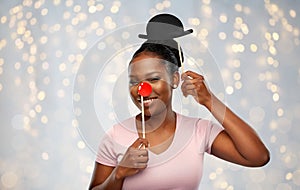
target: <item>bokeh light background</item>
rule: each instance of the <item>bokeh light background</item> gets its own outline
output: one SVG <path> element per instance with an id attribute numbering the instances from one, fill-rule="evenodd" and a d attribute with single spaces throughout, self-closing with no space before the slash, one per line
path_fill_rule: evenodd
<path id="1" fill-rule="evenodd" d="M 271 161 L 267 166 L 256 169 L 245 168 L 219 160 L 210 156 L 206 156 L 204 173 L 200 189 L 291 190 L 300 188 L 300 140 L 300 47 L 300 1 L 293 0 L 281 1 L 266 0 L 262 1 L 212 1 L 208 0 L 176 2 L 167 0 L 159 1 L 127 1 L 89 0 L 85 1 L 62 0 L 14 1 L 0 1 L 0 114 L 1 122 L 0 145 L 1 149 L 0 160 L 0 189 L 58 189 L 87 189 L 93 168 L 94 160 L 93 142 L 89 143 L 88 135 L 81 135 L 84 128 L 92 134 L 97 134 L 97 131 L 89 131 L 94 124 L 90 121 L 82 122 L 78 119 L 83 114 L 90 114 L 76 106 L 93 100 L 83 100 L 89 95 L 76 92 L 75 85 L 92 85 L 86 75 L 78 75 L 78 71 L 90 48 L 113 32 L 123 28 L 120 36 L 124 42 L 130 37 L 135 38 L 137 34 L 126 31 L 126 27 L 140 23 L 146 23 L 151 16 L 160 12 L 170 12 L 181 18 L 186 28 L 194 28 L 194 38 L 210 49 L 222 79 L 224 91 L 217 94 L 236 112 L 253 126 L 271 151 Z M 120 46 L 115 34 L 97 45 L 100 54 L 113 54 L 114 46 L 116 51 Z M 103 82 L 110 84 L 117 90 L 113 83 L 117 81 L 117 74 L 109 77 L 100 77 Z M 109 113 L 108 108 L 100 106 L 98 112 L 108 114 L 111 123 L 116 119 Z M 129 57 L 125 58 L 118 61 L 127 62 Z M 95 72 L 91 66 L 90 73 Z M 185 51 L 189 54 L 192 48 Z M 203 67 L 209 63 L 201 63 Z M 105 89 L 100 92 L 106 93 Z"/>

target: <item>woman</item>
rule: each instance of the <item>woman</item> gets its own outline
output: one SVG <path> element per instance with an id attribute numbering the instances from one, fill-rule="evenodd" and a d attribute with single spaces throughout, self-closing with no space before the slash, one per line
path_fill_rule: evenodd
<path id="1" fill-rule="evenodd" d="M 249 167 L 257 167 L 265 165 L 269 160 L 269 152 L 254 130 L 220 101 L 206 86 L 204 77 L 192 71 L 187 71 L 180 75 L 178 69 L 181 65 L 182 54 L 173 38 L 187 34 L 192 31 L 184 31 L 181 22 L 172 15 L 163 14 L 152 17 L 147 26 L 147 36 L 139 35 L 148 39 L 135 53 L 129 65 L 128 71 L 130 82 L 129 87 L 132 100 L 137 107 L 141 109 L 141 99 L 138 93 L 138 85 L 142 82 L 148 82 L 152 87 L 152 92 L 148 97 L 144 97 L 144 109 L 146 124 L 146 137 L 142 138 L 141 114 L 126 120 L 120 124 L 115 125 L 101 142 L 90 187 L 92 190 L 104 189 L 197 189 L 202 176 L 203 158 L 205 152 L 230 162 Z M 199 105 L 205 106 L 222 125 L 222 127 L 210 121 L 198 118 L 187 117 L 173 111 L 172 106 L 172 91 L 179 86 L 180 80 L 182 80 L 181 89 L 184 96 L 192 95 Z M 156 30 L 165 32 L 163 39 L 156 39 L 150 34 L 155 32 L 148 27 L 153 20 L 178 26 L 182 35 L 174 35 L 173 30 L 162 29 L 160 25 Z"/>

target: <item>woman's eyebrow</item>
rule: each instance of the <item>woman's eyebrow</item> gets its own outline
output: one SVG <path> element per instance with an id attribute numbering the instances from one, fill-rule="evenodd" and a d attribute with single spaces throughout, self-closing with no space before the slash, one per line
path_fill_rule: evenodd
<path id="1" fill-rule="evenodd" d="M 156 74 L 162 74 L 162 72 L 157 71 L 153 71 L 155 72 L 152 72 L 145 74 L 146 77 L 149 76 Z M 129 75 L 130 78 L 133 78 L 139 76 L 137 75 Z"/>

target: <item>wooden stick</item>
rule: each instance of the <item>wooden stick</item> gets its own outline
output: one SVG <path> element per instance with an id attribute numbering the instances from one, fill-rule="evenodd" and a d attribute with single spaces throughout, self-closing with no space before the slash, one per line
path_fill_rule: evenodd
<path id="1" fill-rule="evenodd" d="M 145 115 L 144 110 L 144 103 L 143 96 L 141 96 L 142 111 L 142 136 L 145 140 L 145 118 L 144 113 Z"/>
<path id="2" fill-rule="evenodd" d="M 181 67 L 181 73 L 185 72 L 184 71 L 184 69 L 182 59 L 181 49 L 178 41 L 177 40 L 178 48 L 179 55 Z"/>

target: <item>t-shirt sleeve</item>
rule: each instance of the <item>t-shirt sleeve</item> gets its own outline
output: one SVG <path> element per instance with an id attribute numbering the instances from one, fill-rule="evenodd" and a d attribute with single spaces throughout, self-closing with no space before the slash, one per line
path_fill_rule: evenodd
<path id="1" fill-rule="evenodd" d="M 112 130 L 109 130 L 104 136 L 101 140 L 99 145 L 97 154 L 96 158 L 96 162 L 100 163 L 104 165 L 111 166 L 115 166 L 117 165 L 117 161 L 116 157 L 115 148 L 114 149 L 115 144 L 112 135 Z"/>
<path id="2" fill-rule="evenodd" d="M 197 123 L 197 135 L 200 142 L 200 152 L 206 152 L 210 154 L 211 154 L 211 148 L 213 143 L 215 139 L 222 130 L 224 130 L 222 126 L 212 121 L 206 120 L 199 120 Z"/>
<path id="3" fill-rule="evenodd" d="M 222 130 L 224 130 L 223 127 L 222 127 L 216 123 L 210 122 L 211 124 L 208 131 L 208 142 L 206 152 L 210 154 L 211 154 L 211 148 L 213 143 L 215 139 Z"/>

